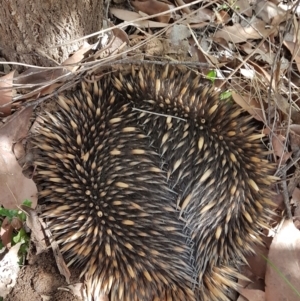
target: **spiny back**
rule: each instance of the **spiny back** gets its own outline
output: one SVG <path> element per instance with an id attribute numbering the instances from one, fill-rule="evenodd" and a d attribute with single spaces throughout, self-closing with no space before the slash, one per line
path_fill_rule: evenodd
<path id="1" fill-rule="evenodd" d="M 234 266 L 250 251 L 254 241 L 259 239 L 259 230 L 268 222 L 268 209 L 269 185 L 273 180 L 268 162 L 264 161 L 265 153 L 259 140 L 262 136 L 255 133 L 249 118 L 242 114 L 237 105 L 220 100 L 219 94 L 193 73 L 174 68 L 145 65 L 140 68 L 134 65 L 129 73 L 120 67 L 116 75 L 108 76 L 94 84 L 84 83 L 75 92 L 59 97 L 60 110 L 47 116 L 34 143 L 38 147 L 36 180 L 40 185 L 41 203 L 47 205 L 42 215 L 49 220 L 49 225 L 67 258 L 69 263 L 80 265 L 87 281 L 88 292 L 91 298 L 97 299 L 101 292 L 109 295 L 112 301 L 143 300 L 152 301 L 155 297 L 159 300 L 226 300 L 227 289 L 237 287 L 232 277 L 238 276 Z"/>

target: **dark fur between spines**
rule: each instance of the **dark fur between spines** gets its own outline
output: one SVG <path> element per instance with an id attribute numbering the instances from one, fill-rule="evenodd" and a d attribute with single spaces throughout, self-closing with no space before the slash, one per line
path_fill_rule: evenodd
<path id="1" fill-rule="evenodd" d="M 89 300 L 97 300 L 101 294 L 108 294 L 111 301 L 160 300 L 188 301 L 197 300 L 227 300 L 227 291 L 238 287 L 234 279 L 239 277 L 237 266 L 252 249 L 253 243 L 260 241 L 260 229 L 268 226 L 270 200 L 270 185 L 274 180 L 271 166 L 265 159 L 265 151 L 260 141 L 261 135 L 256 133 L 248 116 L 243 115 L 237 105 L 220 100 L 219 93 L 192 72 L 186 72 L 174 67 L 133 66 L 131 72 L 121 70 L 93 84 L 83 82 L 76 92 L 59 96 L 59 110 L 52 114 L 46 114 L 39 134 L 35 139 L 37 172 L 35 179 L 39 185 L 40 203 L 46 205 L 43 214 L 69 264 L 79 266 L 86 281 Z"/>

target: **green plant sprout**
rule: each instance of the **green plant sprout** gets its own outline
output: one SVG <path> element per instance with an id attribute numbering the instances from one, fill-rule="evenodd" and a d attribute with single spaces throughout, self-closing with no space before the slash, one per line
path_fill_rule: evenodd
<path id="1" fill-rule="evenodd" d="M 19 259 L 19 263 L 21 264 L 27 253 L 29 245 L 29 236 L 26 232 L 24 228 L 22 226 L 20 230 L 15 230 L 12 235 L 11 240 L 11 242 L 12 246 L 20 242 L 22 243 L 18 253 Z M 4 217 L 0 221 L 0 228 L 2 225 L 3 219 L 7 218 L 10 223 L 15 218 L 19 220 L 23 225 L 26 220 L 26 214 L 20 210 L 16 209 L 12 209 L 0 208 L 0 217 Z M 21 204 L 28 207 L 31 207 L 32 203 L 31 201 L 27 200 L 26 200 Z M 3 243 L 0 238 L 0 250 L 4 247 Z"/>
<path id="2" fill-rule="evenodd" d="M 206 78 L 209 80 L 214 84 L 214 83 L 217 78 L 217 74 L 216 70 L 211 70 L 207 73 Z M 229 90 L 225 90 L 227 91 L 222 92 L 220 96 L 220 100 L 229 100 L 232 96 L 232 92 Z"/>
<path id="3" fill-rule="evenodd" d="M 206 78 L 212 82 L 213 83 L 214 83 L 217 77 L 217 72 L 215 70 L 211 70 L 207 73 Z"/>

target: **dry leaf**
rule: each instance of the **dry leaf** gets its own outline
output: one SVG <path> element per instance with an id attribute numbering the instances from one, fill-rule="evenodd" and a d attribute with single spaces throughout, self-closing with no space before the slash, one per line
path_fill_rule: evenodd
<path id="1" fill-rule="evenodd" d="M 248 54 L 254 53 L 253 57 L 254 56 L 256 60 L 262 61 L 267 63 L 271 66 L 274 62 L 275 58 L 275 53 L 274 53 L 270 51 L 264 51 L 263 49 L 257 48 L 253 49 L 254 45 L 249 44 L 251 43 L 246 43 L 241 45 L 240 44 L 240 48 Z"/>
<path id="2" fill-rule="evenodd" d="M 147 0 L 145 1 L 131 1 L 131 5 L 138 11 L 142 11 L 144 13 L 151 16 L 152 15 L 164 12 L 168 12 L 167 13 L 153 18 L 153 20 L 160 22 L 167 23 L 169 23 L 171 17 L 171 13 L 167 11 L 173 8 L 174 8 L 174 6 L 159 1 L 153 0 Z"/>
<path id="3" fill-rule="evenodd" d="M 286 220 L 279 231 L 275 236 L 270 247 L 266 277 L 265 282 L 266 280 L 266 301 L 280 301 L 284 300 L 295 301 L 299 301 L 300 295 L 300 275 L 299 271 L 300 261 L 300 233 L 291 220 Z M 298 291 L 298 295 L 293 289 L 293 288 Z"/>
<path id="4" fill-rule="evenodd" d="M 265 122 L 265 120 L 262 109 L 260 104 L 257 100 L 253 98 L 249 95 L 243 95 L 243 96 L 233 91 L 232 93 L 232 97 L 234 101 L 238 104 L 244 109 L 251 115 L 256 119 L 260 121 Z"/>
<path id="5" fill-rule="evenodd" d="M 110 8 L 110 12 L 116 17 L 121 20 L 129 22 L 129 24 L 139 27 L 152 28 L 162 28 L 167 26 L 169 24 L 149 20 L 135 21 L 143 17 L 138 13 L 122 9 L 114 8 Z"/>
<path id="6" fill-rule="evenodd" d="M 278 82 L 275 81 L 273 77 L 273 79 L 271 84 L 274 94 L 274 95 L 272 99 L 278 107 L 282 113 L 283 112 L 284 114 L 288 114 L 289 112 L 290 105 L 286 99 L 278 92 L 277 93 L 278 87 Z M 262 80 L 263 78 L 266 82 L 268 87 L 271 81 L 271 75 L 263 68 L 257 64 L 252 61 L 249 61 L 249 65 L 250 64 L 254 67 L 255 71 L 262 75 Z"/>
<path id="7" fill-rule="evenodd" d="M 128 44 L 128 46 L 130 42 L 127 34 L 123 29 L 119 28 L 116 28 L 112 29 L 112 31 L 115 37 L 119 39 L 124 43 Z M 108 22 L 111 27 L 115 26 L 114 25 L 112 22 Z"/>
<path id="8" fill-rule="evenodd" d="M 14 73 L 16 71 L 11 71 L 11 72 L 0 78 L 0 116 L 3 117 L 8 116 L 11 114 L 12 94 L 13 81 Z"/>
<path id="9" fill-rule="evenodd" d="M 224 25 L 228 23 L 231 19 L 231 18 L 228 13 L 228 12 L 224 10 L 218 11 L 216 9 L 215 13 L 216 17 L 216 24 L 222 24 Z"/>
<path id="10" fill-rule="evenodd" d="M 184 6 L 184 7 L 181 8 L 182 13 L 185 14 L 190 14 L 191 12 L 190 7 L 188 6 L 186 6 L 185 7 L 186 2 L 182 0 L 175 0 L 175 4 L 177 7 L 180 6 Z"/>
<path id="11" fill-rule="evenodd" d="M 249 63 L 255 70 L 257 72 L 264 77 L 261 77 L 266 80 L 267 86 L 270 84 L 271 80 L 271 76 L 269 72 L 268 72 L 263 68 L 251 60 L 250 59 Z M 277 89 L 276 85 L 274 81 L 272 81 L 272 87 L 275 92 Z"/>
<path id="12" fill-rule="evenodd" d="M 291 203 L 295 205 L 295 210 L 294 214 L 295 220 L 295 225 L 299 230 L 300 218 L 300 189 L 296 187 L 293 192 L 292 194 L 292 198 Z"/>
<path id="13" fill-rule="evenodd" d="M 290 158 L 291 154 L 292 153 L 287 152 L 286 145 L 286 138 L 280 134 L 276 135 L 274 134 L 272 137 L 272 144 L 274 152 L 275 155 L 281 159 L 281 164 L 283 164 Z"/>
<path id="14" fill-rule="evenodd" d="M 209 9 L 205 8 L 200 8 L 195 11 L 194 11 L 192 15 L 188 16 L 187 17 L 187 22 L 188 24 L 195 23 L 207 22 L 208 20 L 209 22 L 213 21 L 215 15 L 213 11 Z"/>
<path id="15" fill-rule="evenodd" d="M 266 257 L 268 254 L 268 250 L 265 246 L 259 245 L 254 245 L 253 250 L 254 248 L 255 253 L 254 255 L 246 257 L 251 270 L 253 274 L 259 278 L 264 279 L 266 271 L 266 262 L 263 256 Z"/>
<path id="16" fill-rule="evenodd" d="M 300 125 L 298 124 L 294 124 L 290 125 L 290 143 L 292 151 L 294 152 L 298 150 L 299 150 L 300 146 Z"/>
<path id="17" fill-rule="evenodd" d="M 12 247 L 11 246 L 11 240 L 12 236 L 13 228 L 7 217 L 3 220 L 0 230 L 0 234 L 1 240 L 4 246 L 8 248 Z"/>
<path id="18" fill-rule="evenodd" d="M 30 87 L 45 85 L 50 81 L 66 75 L 70 73 L 68 69 L 63 67 L 59 67 L 54 69 L 40 68 L 30 68 L 25 71 L 15 78 L 14 82 L 18 85 L 25 85 L 24 88 L 26 88 L 26 85 Z"/>
<path id="19" fill-rule="evenodd" d="M 285 204 L 284 206 L 284 201 L 282 193 L 280 193 L 275 195 L 272 197 L 272 201 L 274 204 L 276 209 L 277 207 L 279 211 L 284 210 Z"/>
<path id="20" fill-rule="evenodd" d="M 223 38 L 229 42 L 235 43 L 239 43 L 244 42 L 248 40 L 261 39 L 265 37 L 267 37 L 275 30 L 272 28 L 266 28 L 266 24 L 262 21 L 260 20 L 256 20 L 246 27 L 242 27 L 239 23 L 237 23 L 232 26 L 226 26 L 223 28 L 217 31 L 213 37 L 213 39 L 218 38 Z"/>
<path id="21" fill-rule="evenodd" d="M 240 289 L 239 291 L 241 295 L 245 297 L 247 299 L 245 300 L 254 301 L 265 301 L 265 292 L 264 292 L 260 290 L 250 289 Z M 238 301 L 240 300 L 239 298 Z"/>
<path id="22" fill-rule="evenodd" d="M 94 45 L 91 45 L 86 42 L 83 45 L 67 59 L 64 62 L 63 61 L 61 65 L 66 67 L 69 71 L 74 72 L 79 68 L 79 64 L 83 59 L 88 51 L 94 47 Z"/>
<path id="23" fill-rule="evenodd" d="M 167 33 L 169 36 L 172 44 L 178 45 L 184 40 L 190 37 L 191 36 L 191 32 L 189 28 L 185 25 L 181 24 L 174 24 L 168 31 Z"/>
<path id="24" fill-rule="evenodd" d="M 286 13 L 284 10 L 273 3 L 269 1 L 258 1 L 255 7 L 255 15 L 261 19 L 267 24 L 277 24 L 281 23 L 285 18 L 286 20 Z"/>
<path id="25" fill-rule="evenodd" d="M 252 17 L 252 7 L 250 5 L 250 1 L 248 0 L 237 0 L 234 2 L 235 6 L 239 8 L 238 12 L 243 15 L 246 15 L 248 17 Z"/>
<path id="26" fill-rule="evenodd" d="M 300 201 L 300 189 L 296 187 L 293 192 L 292 197 L 292 203 L 293 201 L 295 205 L 296 203 L 296 205 L 299 209 Z"/>
<path id="27" fill-rule="evenodd" d="M 32 201 L 32 207 L 35 208 L 37 201 L 37 191 L 36 186 L 32 180 L 25 178 L 22 172 L 22 169 L 18 163 L 12 151 L 14 142 L 26 137 L 28 123 L 32 113 L 32 107 L 28 107 L 13 114 L 0 129 L 0 192 L 1 190 L 0 199 L 0 204 L 8 209 L 17 208 L 18 205 L 22 204 L 25 199 L 28 199 Z"/>
<path id="28" fill-rule="evenodd" d="M 62 85 L 62 80 L 66 81 L 70 77 L 71 73 L 67 68 L 60 67 L 56 69 L 46 70 L 44 69 L 30 68 L 20 75 L 15 79 L 15 83 L 25 89 L 28 88 L 37 87 L 35 90 L 31 91 L 25 95 L 24 99 L 27 98 L 40 97 L 51 93 L 55 90 Z"/>
<path id="29" fill-rule="evenodd" d="M 284 44 L 289 50 L 292 55 L 294 60 L 295 60 L 297 67 L 297 68 L 300 73 L 300 48 L 298 43 L 295 43 L 290 41 L 284 40 Z"/>

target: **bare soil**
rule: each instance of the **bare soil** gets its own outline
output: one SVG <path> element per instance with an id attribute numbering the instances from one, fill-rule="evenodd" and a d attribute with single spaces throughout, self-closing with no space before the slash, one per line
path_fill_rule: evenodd
<path id="1" fill-rule="evenodd" d="M 37 255 L 30 254 L 26 264 L 21 269 L 19 273 L 17 283 L 5 301 L 81 301 L 81 299 L 72 295 L 73 294 L 60 288 L 66 288 L 68 284 L 63 276 L 61 276 L 57 267 L 51 249 L 48 252 Z M 71 283 L 79 283 L 78 274 L 71 271 Z M 73 274 L 77 274 L 74 277 Z"/>

